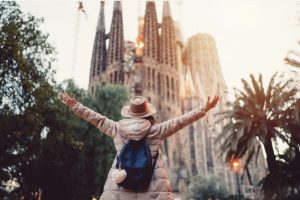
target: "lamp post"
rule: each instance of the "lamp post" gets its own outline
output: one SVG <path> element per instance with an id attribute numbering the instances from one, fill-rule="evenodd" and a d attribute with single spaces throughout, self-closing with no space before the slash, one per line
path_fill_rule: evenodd
<path id="1" fill-rule="evenodd" d="M 239 182 L 238 171 L 240 167 L 240 163 L 239 160 L 233 160 L 231 165 L 232 165 L 233 170 L 236 175 L 237 184 L 238 188 L 238 199 L 241 200 L 241 195 L 240 186 Z"/>

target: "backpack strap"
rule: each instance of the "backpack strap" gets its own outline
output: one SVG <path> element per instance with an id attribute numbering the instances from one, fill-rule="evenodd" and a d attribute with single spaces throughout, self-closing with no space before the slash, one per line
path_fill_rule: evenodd
<path id="1" fill-rule="evenodd" d="M 156 164 L 158 157 L 159 153 L 159 149 L 154 158 L 153 166 L 152 167 L 152 171 L 151 174 L 152 172 L 152 176 L 156 165 Z"/>
<path id="2" fill-rule="evenodd" d="M 119 162 L 118 168 L 121 169 L 122 169 L 122 163 L 121 165 L 122 161 L 122 157 L 119 156 L 122 155 L 125 149 L 125 145 L 126 147 L 129 143 L 129 141 L 127 141 L 124 145 L 119 154 L 118 156 L 117 154 L 117 164 Z"/>

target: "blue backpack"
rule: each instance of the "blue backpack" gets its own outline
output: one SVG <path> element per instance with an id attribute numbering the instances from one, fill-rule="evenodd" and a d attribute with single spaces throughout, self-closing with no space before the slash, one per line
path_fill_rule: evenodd
<path id="1" fill-rule="evenodd" d="M 148 188 L 150 184 L 152 176 L 158 156 L 158 152 L 155 156 L 153 164 L 152 165 L 152 160 L 149 145 L 146 140 L 146 136 L 144 138 L 138 141 L 131 140 L 126 143 L 123 147 L 117 159 L 116 168 L 121 168 L 125 170 L 127 174 L 127 176 L 124 181 L 118 184 L 118 185 L 123 187 L 127 189 L 138 190 L 144 190 Z"/>

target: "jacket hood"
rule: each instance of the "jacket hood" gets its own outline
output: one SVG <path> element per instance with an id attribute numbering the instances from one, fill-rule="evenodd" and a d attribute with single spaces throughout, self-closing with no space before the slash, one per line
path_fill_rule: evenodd
<path id="1" fill-rule="evenodd" d="M 151 122 L 149 120 L 142 118 L 130 118 L 128 119 L 124 119 L 119 121 L 119 123 L 121 127 L 120 135 L 124 138 L 128 139 L 129 140 L 133 140 L 137 141 L 145 137 L 148 133 L 151 126 Z"/>

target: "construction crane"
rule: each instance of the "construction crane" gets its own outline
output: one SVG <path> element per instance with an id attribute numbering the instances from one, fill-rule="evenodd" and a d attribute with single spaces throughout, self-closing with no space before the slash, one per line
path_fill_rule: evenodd
<path id="1" fill-rule="evenodd" d="M 285 60 L 286 64 L 296 67 L 300 68 L 300 53 L 293 51 L 289 51 L 287 54 L 287 55 L 284 60 Z"/>
<path id="2" fill-rule="evenodd" d="M 77 1 L 78 5 L 76 13 L 75 31 L 74 36 L 74 40 L 73 45 L 74 43 L 73 50 L 72 66 L 71 74 L 71 78 L 74 79 L 74 75 L 76 68 L 77 49 L 78 47 L 78 40 L 80 33 L 80 19 L 82 14 L 84 14 L 86 19 L 87 19 L 87 14 L 83 5 L 83 1 Z"/>

